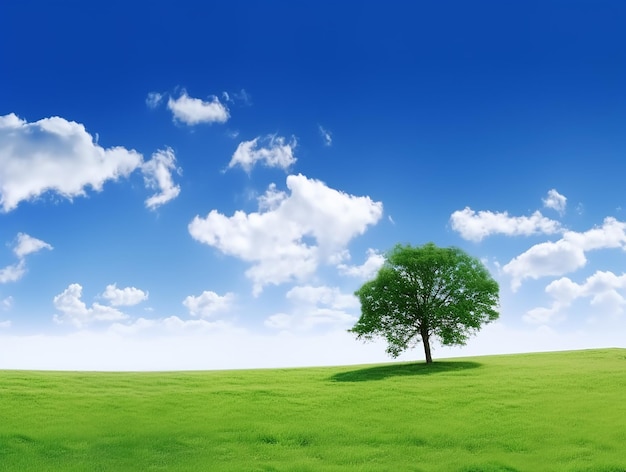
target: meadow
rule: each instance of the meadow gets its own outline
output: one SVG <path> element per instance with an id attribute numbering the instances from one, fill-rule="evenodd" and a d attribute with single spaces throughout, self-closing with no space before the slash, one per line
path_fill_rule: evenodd
<path id="1" fill-rule="evenodd" d="M 0 471 L 455 471 L 464 472 L 561 471 L 626 472 L 626 349 L 595 350 L 437 360 L 434 364 L 410 363 L 322 368 L 189 372 L 131 373 L 0 371 Z"/>

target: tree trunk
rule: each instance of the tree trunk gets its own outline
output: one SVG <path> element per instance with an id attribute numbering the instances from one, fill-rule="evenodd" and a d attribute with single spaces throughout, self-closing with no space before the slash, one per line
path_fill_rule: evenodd
<path id="1" fill-rule="evenodd" d="M 422 332 L 421 335 L 425 353 L 426 363 L 429 364 L 433 362 L 432 360 L 429 336 L 428 332 Z"/>

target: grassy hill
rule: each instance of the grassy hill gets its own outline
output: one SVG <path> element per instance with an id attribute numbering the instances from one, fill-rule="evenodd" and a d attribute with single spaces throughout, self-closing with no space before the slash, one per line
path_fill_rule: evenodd
<path id="1" fill-rule="evenodd" d="M 597 350 L 468 358 L 440 361 L 430 366 L 420 363 L 349 367 L 200 372 L 144 373 L 111 373 L 0 371 L 0 471 L 460 471 L 563 471 L 626 472 L 626 349 Z"/>

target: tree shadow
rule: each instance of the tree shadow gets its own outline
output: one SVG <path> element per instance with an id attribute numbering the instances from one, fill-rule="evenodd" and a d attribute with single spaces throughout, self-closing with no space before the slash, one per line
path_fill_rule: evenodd
<path id="1" fill-rule="evenodd" d="M 335 374 L 330 377 L 330 381 L 341 382 L 357 382 L 383 380 L 392 377 L 429 375 L 448 372 L 457 372 L 480 367 L 482 364 L 477 362 L 461 361 L 436 361 L 431 364 L 421 363 L 404 363 L 390 364 L 359 369 Z"/>

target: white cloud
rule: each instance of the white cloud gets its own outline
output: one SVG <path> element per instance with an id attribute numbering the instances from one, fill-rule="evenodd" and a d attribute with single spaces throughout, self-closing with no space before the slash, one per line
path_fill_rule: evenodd
<path id="1" fill-rule="evenodd" d="M 475 211 L 468 207 L 464 209 L 456 211 L 451 215 L 450 220 L 452 228 L 459 233 L 464 239 L 478 242 L 488 236 L 495 234 L 503 234 L 509 236 L 544 234 L 552 234 L 560 232 L 562 229 L 560 223 L 544 216 L 538 211 L 534 212 L 531 216 L 525 216 L 513 217 L 509 216 L 508 212 Z"/>
<path id="2" fill-rule="evenodd" d="M 294 150 L 297 144 L 296 139 L 292 137 L 291 141 L 287 143 L 284 137 L 273 135 L 269 135 L 264 138 L 258 137 L 250 141 L 244 141 L 239 144 L 228 165 L 228 168 L 232 168 L 239 164 L 248 174 L 257 162 L 261 162 L 268 167 L 277 167 L 286 170 L 298 160 L 294 156 Z"/>
<path id="3" fill-rule="evenodd" d="M 189 97 L 184 89 L 181 94 L 177 99 L 169 98 L 167 106 L 173 114 L 175 120 L 181 122 L 190 126 L 202 123 L 225 123 L 230 117 L 228 109 L 215 96 L 211 97 L 209 101 L 204 101 L 200 99 Z"/>
<path id="4" fill-rule="evenodd" d="M 341 274 L 365 280 L 369 279 L 375 276 L 378 271 L 383 265 L 385 261 L 385 256 L 370 248 L 367 252 L 367 259 L 361 266 L 355 266 L 343 264 L 338 264 L 338 269 Z"/>
<path id="5" fill-rule="evenodd" d="M 2 284 L 10 282 L 14 282 L 22 278 L 26 272 L 26 268 L 24 259 L 21 259 L 18 263 L 8 266 L 4 268 L 0 269 L 0 284 Z"/>
<path id="6" fill-rule="evenodd" d="M 146 99 L 146 104 L 149 108 L 153 109 L 157 107 L 162 101 L 164 97 L 161 93 L 155 92 L 149 92 Z"/>
<path id="7" fill-rule="evenodd" d="M 609 271 L 597 271 L 581 284 L 576 283 L 566 277 L 551 282 L 544 290 L 554 299 L 550 307 L 539 307 L 531 310 L 523 317 L 527 321 L 533 323 L 547 323 L 552 321 L 576 300 L 584 297 L 591 299 L 589 303 L 605 314 L 614 315 L 623 313 L 623 308 L 626 303 L 626 299 L 618 292 L 626 289 L 626 273 L 619 276 Z"/>
<path id="8" fill-rule="evenodd" d="M 213 209 L 206 217 L 196 216 L 188 226 L 189 232 L 194 239 L 217 248 L 222 252 L 253 264 L 245 273 L 253 282 L 253 292 L 258 295 L 264 286 L 270 284 L 276 285 L 295 279 L 302 279 L 314 273 L 320 263 L 326 263 L 342 252 L 353 238 L 364 233 L 368 226 L 377 223 L 382 215 L 382 203 L 373 201 L 368 197 L 357 197 L 329 188 L 323 182 L 300 175 L 287 176 L 287 188 L 291 191 L 290 195 L 277 196 L 275 186 L 268 189 L 272 193 L 270 209 L 248 214 L 239 210 L 230 218 Z"/>
<path id="9" fill-rule="evenodd" d="M 323 126 L 319 125 L 318 127 L 320 135 L 321 136 L 325 146 L 331 146 L 332 144 L 332 133 L 328 130 L 323 127 Z"/>
<path id="10" fill-rule="evenodd" d="M 257 198 L 259 209 L 264 211 L 266 210 L 271 211 L 276 209 L 287 197 L 286 192 L 277 190 L 275 183 L 271 183 L 265 193 Z"/>
<path id="11" fill-rule="evenodd" d="M 51 245 L 43 241 L 33 237 L 27 234 L 19 232 L 17 236 L 17 243 L 14 248 L 14 252 L 18 258 L 22 259 L 27 255 L 38 252 L 43 249 L 53 250 Z"/>
<path id="12" fill-rule="evenodd" d="M 293 305 L 292 313 L 277 313 L 268 317 L 264 322 L 267 327 L 284 331 L 305 331 L 322 326 L 327 328 L 347 327 L 355 322 L 357 318 L 354 313 L 359 307 L 359 301 L 354 295 L 342 293 L 337 287 L 305 285 L 307 286 L 296 286 L 287 292 L 286 297 Z"/>
<path id="13" fill-rule="evenodd" d="M 556 211 L 560 214 L 564 214 L 566 207 L 567 198 L 559 193 L 556 189 L 551 189 L 543 200 L 544 207 L 552 209 Z"/>
<path id="14" fill-rule="evenodd" d="M 228 311 L 232 306 L 234 299 L 234 294 L 229 292 L 222 296 L 212 291 L 203 291 L 201 295 L 197 296 L 188 296 L 184 299 L 183 304 L 193 316 L 210 317 L 214 315 L 215 313 Z"/>
<path id="15" fill-rule="evenodd" d="M 287 292 L 286 298 L 297 305 L 324 305 L 338 310 L 345 309 L 359 308 L 359 301 L 354 295 L 342 293 L 337 287 L 317 286 L 306 285 L 304 286 L 298 286 L 294 287 Z"/>
<path id="16" fill-rule="evenodd" d="M 25 258 L 26 256 L 37 252 L 43 249 L 51 250 L 52 246 L 44 241 L 34 238 L 27 234 L 19 232 L 17 236 L 15 245 L 13 251 L 20 260 L 16 263 L 0 269 L 0 284 L 11 282 L 14 282 L 22 278 L 26 272 L 26 263 Z"/>
<path id="17" fill-rule="evenodd" d="M 61 315 L 54 315 L 54 321 L 61 324 L 66 322 L 80 328 L 93 322 L 102 321 L 118 321 L 129 317 L 115 308 L 94 303 L 89 309 L 81 299 L 82 295 L 82 285 L 75 283 L 70 285 L 60 294 L 55 296 L 53 300 L 55 308 L 61 312 Z"/>
<path id="18" fill-rule="evenodd" d="M 570 305 L 572 301 L 582 295 L 580 286 L 567 277 L 552 281 L 545 289 L 545 292 L 555 299 L 562 306 L 566 306 Z"/>
<path id="19" fill-rule="evenodd" d="M 149 293 L 134 287 L 117 288 L 117 284 L 109 284 L 102 295 L 102 297 L 109 301 L 110 305 L 115 306 L 134 306 L 148 299 Z"/>
<path id="20" fill-rule="evenodd" d="M 585 232 L 566 231 L 561 238 L 555 242 L 546 242 L 535 245 L 520 255 L 516 257 L 503 267 L 503 272 L 512 277 L 511 285 L 513 290 L 518 289 L 523 280 L 528 278 L 537 279 L 546 276 L 559 276 L 576 270 L 584 266 L 587 261 L 585 254 L 586 251 L 608 248 L 619 248 L 626 249 L 626 224 L 608 216 L 604 221 L 602 226 L 593 228 Z"/>
<path id="21" fill-rule="evenodd" d="M 569 241 L 586 251 L 607 248 L 621 248 L 626 250 L 626 223 L 618 220 L 612 217 L 608 217 L 604 219 L 602 226 L 593 228 L 587 231 L 582 233 L 571 231 L 566 232 L 563 236 L 564 240 Z"/>
<path id="22" fill-rule="evenodd" d="M 520 287 L 523 280 L 528 278 L 537 279 L 546 276 L 556 276 L 577 270 L 585 265 L 587 261 L 585 255 L 584 250 L 568 241 L 562 239 L 555 242 L 546 242 L 535 245 L 503 266 L 503 273 L 512 277 L 511 286 L 514 291 Z"/>
<path id="23" fill-rule="evenodd" d="M 7 329 L 11 327 L 12 323 L 10 320 L 5 320 L 0 322 L 0 329 Z"/>
<path id="24" fill-rule="evenodd" d="M 68 199 L 86 194 L 86 188 L 90 187 L 96 191 L 101 191 L 106 181 L 126 177 L 142 163 L 142 156 L 135 151 L 119 147 L 105 149 L 97 144 L 82 124 L 56 117 L 45 118 L 33 123 L 29 123 L 13 114 L 0 116 L 0 204 L 5 212 L 15 209 L 20 202 L 34 199 L 48 192 L 53 192 Z"/>
<path id="25" fill-rule="evenodd" d="M 172 177 L 172 172 L 181 173 L 181 169 L 176 167 L 176 158 L 172 148 L 167 148 L 163 150 L 159 150 L 153 154 L 151 159 L 142 165 L 142 170 L 146 186 L 159 191 L 147 199 L 144 204 L 150 209 L 154 209 L 164 204 L 177 197 L 180 192 L 180 186 L 174 184 Z"/>
<path id="26" fill-rule="evenodd" d="M 100 192 L 106 181 L 127 177 L 138 168 L 142 170 L 146 187 L 159 190 L 146 200 L 146 207 L 153 209 L 176 197 L 181 189 L 172 182 L 172 171 L 181 172 L 177 167 L 174 152 L 169 148 L 155 152 L 150 161 L 144 162 L 142 154 L 118 146 L 106 149 L 98 145 L 82 124 L 56 117 L 46 118 L 33 123 L 28 123 L 13 114 L 0 117 L 0 204 L 5 212 L 13 210 L 23 201 L 32 200 L 50 192 L 71 200 L 77 196 L 85 196 L 88 187 Z M 26 248 L 36 241 L 25 241 L 22 247 Z M 48 245 L 39 248 L 52 248 Z"/>
<path id="27" fill-rule="evenodd" d="M 357 318 L 353 315 L 349 314 L 342 310 L 336 310 L 328 308 L 314 307 L 307 314 L 295 314 L 279 313 L 269 316 L 264 323 L 266 327 L 286 332 L 300 332 L 309 331 L 316 328 L 325 327 L 328 329 L 340 326 L 347 328 L 356 322 Z"/>
<path id="28" fill-rule="evenodd" d="M 555 304 L 551 305 L 553 306 L 547 307 L 540 307 L 534 308 L 530 310 L 523 316 L 523 320 L 530 324 L 545 325 L 557 322 L 557 321 L 561 321 L 565 318 L 560 314 L 561 307 Z"/>
<path id="29" fill-rule="evenodd" d="M 594 295 L 590 304 L 608 315 L 619 315 L 623 313 L 623 308 L 626 304 L 626 299 L 619 293 L 615 290 L 610 290 Z"/>

